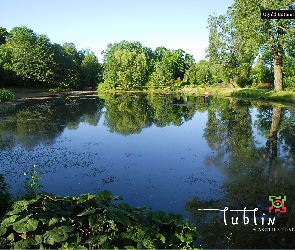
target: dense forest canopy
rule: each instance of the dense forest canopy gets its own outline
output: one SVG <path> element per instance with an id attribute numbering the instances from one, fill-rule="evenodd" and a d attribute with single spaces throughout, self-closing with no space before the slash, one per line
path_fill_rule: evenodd
<path id="1" fill-rule="evenodd" d="M 196 63 L 193 56 L 181 49 L 173 50 L 160 46 L 154 49 L 144 46 L 138 41 L 132 42 L 124 40 L 113 44 L 108 44 L 106 49 L 102 52 L 103 62 L 99 63 L 95 54 L 88 49 L 82 49 L 78 51 L 73 43 L 53 44 L 47 36 L 38 34 L 26 27 L 15 27 L 9 32 L 4 28 L 0 27 L 0 86 L 9 86 L 20 85 L 24 86 L 33 85 L 65 89 L 82 89 L 89 88 L 103 90 L 113 89 L 128 90 L 163 89 L 175 90 L 188 87 L 206 86 L 211 84 L 222 83 L 240 87 L 251 86 L 256 86 L 260 87 L 263 82 L 274 86 L 274 90 L 295 89 L 295 55 L 294 51 L 295 39 L 295 30 L 294 19 L 261 19 L 259 11 L 268 9 L 287 10 L 295 7 L 295 2 L 290 0 L 272 1 L 250 1 L 235 0 L 233 5 L 229 7 L 227 13 L 219 16 L 213 15 L 208 18 L 210 32 L 207 53 L 208 60 L 202 60 Z"/>
<path id="2" fill-rule="evenodd" d="M 91 87 L 96 87 L 100 77 L 101 67 L 95 54 L 88 49 L 78 51 L 73 43 L 65 43 L 62 45 L 56 44 L 52 44 L 49 38 L 44 35 L 37 34 L 32 30 L 24 26 L 14 28 L 9 32 L 4 28 L 0 28 L 0 85 L 9 86 L 19 85 L 23 86 L 40 85 L 50 87 L 58 87 L 72 89 L 82 88 L 86 86 Z"/>

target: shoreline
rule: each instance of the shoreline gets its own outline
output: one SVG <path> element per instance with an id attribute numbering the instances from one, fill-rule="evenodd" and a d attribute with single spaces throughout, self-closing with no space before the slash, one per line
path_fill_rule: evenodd
<path id="1" fill-rule="evenodd" d="M 60 92 L 51 92 L 47 91 L 33 92 L 33 88 L 31 92 L 14 92 L 14 101 L 6 102 L 1 102 L 0 106 L 9 106 L 16 105 L 25 101 L 30 100 L 34 100 L 47 99 L 66 96 L 76 96 L 74 97 L 89 95 L 97 96 L 98 94 L 111 93 L 162 93 L 166 94 L 173 93 L 183 93 L 199 95 L 205 95 L 205 88 L 185 88 L 177 90 L 130 90 L 132 91 L 116 90 L 103 91 L 91 90 L 70 91 Z M 282 91 L 278 92 L 271 90 L 266 89 L 236 88 L 226 88 L 212 87 L 208 86 L 209 91 L 208 95 L 223 98 L 232 98 L 258 100 L 270 102 L 286 103 L 295 104 L 295 91 Z"/>

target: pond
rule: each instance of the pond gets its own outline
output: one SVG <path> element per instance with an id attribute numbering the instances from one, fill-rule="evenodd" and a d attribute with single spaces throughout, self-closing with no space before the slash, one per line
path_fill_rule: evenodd
<path id="1" fill-rule="evenodd" d="M 134 206 L 152 206 L 153 210 L 181 213 L 186 217 L 194 220 L 202 236 L 198 243 L 208 248 L 224 247 L 235 248 L 276 248 L 294 246 L 295 226 L 294 194 L 295 164 L 295 111 L 293 106 L 272 105 L 255 101 L 230 99 L 209 98 L 190 94 L 119 94 L 114 94 L 70 96 L 28 101 L 14 106 L 0 106 L 0 127 L 1 173 L 10 187 L 10 192 L 17 196 L 24 193 L 24 182 L 35 169 L 42 178 L 40 182 L 44 191 L 63 196 L 71 195 L 77 196 L 83 193 L 97 193 L 103 190 L 110 190 L 113 195 L 121 195 L 124 202 Z"/>

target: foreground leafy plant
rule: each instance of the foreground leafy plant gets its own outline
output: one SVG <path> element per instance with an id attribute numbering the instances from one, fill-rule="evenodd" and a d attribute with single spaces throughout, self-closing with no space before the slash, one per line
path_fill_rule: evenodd
<path id="1" fill-rule="evenodd" d="M 150 249 L 163 248 L 181 248 L 185 249 L 194 247 L 193 241 L 198 237 L 196 230 L 192 223 L 179 214 L 171 213 L 167 215 L 165 211 L 160 211 L 154 212 L 148 207 L 136 208 L 124 203 L 115 204 L 115 200 L 122 199 L 118 196 L 111 196 L 110 191 L 104 191 L 96 195 L 84 194 L 79 197 L 60 197 L 44 193 L 36 195 L 34 199 L 15 201 L 11 207 L 5 215 L 0 225 L 0 248 L 16 248 L 20 249 L 35 248 L 46 249 L 50 248 L 69 249 L 88 249 L 97 248 L 101 249 L 118 248 L 134 249 L 139 248 L 146 248 Z"/>
<path id="2" fill-rule="evenodd" d="M 13 197 L 9 192 L 9 188 L 6 182 L 5 182 L 3 174 L 0 174 L 0 217 L 1 219 L 3 215 L 4 216 L 5 213 L 7 208 L 12 204 Z"/>

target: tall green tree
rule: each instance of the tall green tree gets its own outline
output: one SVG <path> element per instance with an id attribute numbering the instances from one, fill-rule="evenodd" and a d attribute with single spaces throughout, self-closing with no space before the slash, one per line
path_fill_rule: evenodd
<path id="1" fill-rule="evenodd" d="M 82 80 L 86 86 L 89 86 L 93 88 L 102 80 L 102 68 L 98 61 L 97 57 L 96 56 L 93 52 L 90 52 L 86 54 L 82 62 L 81 61 L 82 76 Z"/>
<path id="2" fill-rule="evenodd" d="M 161 60 L 163 61 L 156 62 L 154 71 L 150 76 L 150 78 L 148 84 L 148 88 L 155 89 L 160 89 L 169 88 L 173 86 L 174 80 L 173 69 L 170 64 L 165 63 L 165 61 Z"/>
<path id="3" fill-rule="evenodd" d="M 26 28 L 28 27 L 22 27 L 17 27 L 12 29 L 9 34 L 6 38 L 6 45 L 5 47 L 7 55 L 5 65 L 4 63 L 4 68 L 11 70 L 18 76 L 20 76 L 25 85 L 29 80 L 33 80 L 33 75 L 34 73 L 32 65 L 32 55 L 33 47 L 37 37 L 33 30 Z"/>
<path id="4" fill-rule="evenodd" d="M 294 19 L 261 19 L 261 10 L 288 10 L 295 7 L 295 2 L 291 0 L 271 1 L 265 1 L 255 0 L 251 1 L 235 0 L 234 4 L 228 9 L 225 22 L 233 30 L 235 37 L 242 37 L 242 47 L 246 55 L 258 54 L 260 52 L 264 50 L 271 50 L 273 63 L 274 75 L 274 90 L 279 91 L 283 90 L 283 73 L 282 68 L 284 55 L 293 56 L 289 51 L 292 51 L 291 47 L 294 43 L 295 27 Z"/>
<path id="5" fill-rule="evenodd" d="M 113 88 L 120 88 L 124 90 L 141 89 L 143 88 L 147 80 L 148 74 L 148 65 L 146 52 L 149 52 L 138 42 L 132 42 L 123 41 L 115 44 L 109 44 L 107 50 L 103 51 L 104 59 L 104 72 L 103 74 L 104 82 L 109 85 Z"/>
<path id="6" fill-rule="evenodd" d="M 32 52 L 32 62 L 34 69 L 34 77 L 35 81 L 43 83 L 45 85 L 46 83 L 51 84 L 52 84 L 53 80 L 54 68 L 55 63 L 54 60 L 54 52 L 53 47 L 49 39 L 44 35 L 38 35 L 34 44 L 34 46 Z"/>
<path id="7" fill-rule="evenodd" d="M 6 43 L 4 48 L 6 56 L 4 66 L 5 69 L 13 71 L 16 75 L 20 77 L 25 85 L 35 83 L 51 83 L 53 78 L 54 58 L 54 53 L 52 45 L 49 39 L 44 35 L 39 35 L 35 34 L 33 30 L 26 28 L 28 27 L 22 26 L 24 27 L 17 27 L 12 29 L 6 38 Z"/>
<path id="8" fill-rule="evenodd" d="M 8 82 L 10 79 L 10 83 L 13 74 L 10 73 L 12 72 L 4 68 L 4 65 L 7 63 L 8 59 L 7 51 L 5 43 L 6 43 L 6 38 L 8 35 L 6 28 L 0 27 L 0 84 L 4 84 Z"/>
<path id="9" fill-rule="evenodd" d="M 235 27 L 231 21 L 229 14 L 218 16 L 210 16 L 208 20 L 210 30 L 209 41 L 209 45 L 207 49 L 207 56 L 213 68 L 215 68 L 215 72 L 219 74 L 216 78 L 221 79 L 226 82 L 230 82 L 232 83 L 235 81 L 239 85 L 243 87 L 244 83 L 246 83 L 240 80 L 249 78 L 250 70 L 255 58 L 257 51 L 254 49 L 248 50 L 245 46 L 245 38 L 243 33 L 238 33 Z"/>

